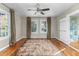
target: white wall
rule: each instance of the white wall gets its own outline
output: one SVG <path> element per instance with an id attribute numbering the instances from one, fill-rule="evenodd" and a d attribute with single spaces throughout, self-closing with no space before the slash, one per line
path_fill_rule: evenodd
<path id="1" fill-rule="evenodd" d="M 19 15 L 20 14 L 15 13 L 15 17 L 16 27 L 16 41 L 17 41 L 23 38 L 26 38 L 26 18 Z"/>
<path id="2" fill-rule="evenodd" d="M 26 30 L 27 26 L 27 22 L 26 17 L 21 17 L 21 30 L 22 38 L 27 38 L 26 32 L 27 34 L 27 28 Z"/>
<path id="3" fill-rule="evenodd" d="M 15 11 L 15 19 L 16 31 L 16 41 L 17 41 L 22 38 L 21 29 L 21 18 Z"/>
<path id="4" fill-rule="evenodd" d="M 57 38 L 57 21 L 56 17 L 51 17 L 51 38 Z"/>

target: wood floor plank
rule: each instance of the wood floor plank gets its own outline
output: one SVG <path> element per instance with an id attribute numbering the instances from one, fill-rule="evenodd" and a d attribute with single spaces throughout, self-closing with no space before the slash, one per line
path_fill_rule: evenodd
<path id="1" fill-rule="evenodd" d="M 0 52 L 0 56 L 10 56 L 16 52 L 18 48 L 19 48 L 25 43 L 27 39 L 25 38 L 24 38 L 19 41 L 15 43 L 17 44 L 11 47 L 9 47 Z"/>
<path id="2" fill-rule="evenodd" d="M 79 56 L 79 52 L 78 52 L 67 45 L 60 41 L 54 38 L 49 40 L 52 42 L 53 46 L 54 45 L 60 50 L 65 48 L 64 52 L 63 50 L 62 52 L 63 52 L 65 56 Z M 9 47 L 0 52 L 0 56 L 10 56 L 16 52 L 18 48 L 20 48 L 26 41 L 27 40 L 29 39 L 22 39 L 16 43 L 17 44 L 12 47 Z M 73 45 L 76 44 L 74 45 L 78 48 L 79 48 L 79 44 L 78 46 L 79 42 L 75 43 L 77 44 L 73 43 L 75 44 L 71 44 Z M 35 38 L 38 40 L 39 40 L 39 38 Z M 42 38 L 40 39 L 44 39 L 46 38 Z M 32 40 L 34 39 L 33 37 Z"/>
<path id="3" fill-rule="evenodd" d="M 60 41 L 56 39 L 51 39 L 50 42 L 51 40 L 52 44 L 54 44 L 57 48 L 61 50 L 61 49 L 65 48 L 65 50 L 63 52 L 65 56 L 79 56 L 79 52 L 78 52 L 67 45 Z"/>

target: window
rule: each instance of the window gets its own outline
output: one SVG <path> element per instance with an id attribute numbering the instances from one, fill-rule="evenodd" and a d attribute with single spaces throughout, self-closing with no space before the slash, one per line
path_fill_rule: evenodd
<path id="1" fill-rule="evenodd" d="M 40 33 L 47 33 L 47 20 L 40 20 Z"/>
<path id="2" fill-rule="evenodd" d="M 9 24 L 9 14 L 5 11 L 0 9 L 0 38 L 3 38 L 8 36 L 10 31 L 8 30 L 10 29 L 9 26 L 10 22 Z"/>
<path id="3" fill-rule="evenodd" d="M 32 20 L 31 23 L 31 28 L 32 30 L 31 29 L 32 33 L 38 33 L 38 20 Z"/>
<path id="4" fill-rule="evenodd" d="M 47 33 L 47 20 L 33 20 L 32 19 L 31 24 L 32 33 Z"/>
<path id="5" fill-rule="evenodd" d="M 9 41 L 11 36 L 10 31 L 10 10 L 6 7 L 4 5 L 0 4 L 0 6 L 3 6 L 1 7 L 0 8 L 0 51 L 1 51 L 9 46 Z"/>

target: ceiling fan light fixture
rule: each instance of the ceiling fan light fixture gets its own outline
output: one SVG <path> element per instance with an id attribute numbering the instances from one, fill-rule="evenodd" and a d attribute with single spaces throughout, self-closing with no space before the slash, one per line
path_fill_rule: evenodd
<path id="1" fill-rule="evenodd" d="M 41 10 L 41 14 L 44 15 L 44 14 Z"/>
<path id="2" fill-rule="evenodd" d="M 35 6 L 36 6 L 36 9 L 28 9 L 28 11 L 37 11 L 33 14 L 37 15 L 35 14 L 39 13 L 43 15 L 45 15 L 44 11 L 49 11 L 51 9 L 47 8 L 42 9 L 41 10 L 40 5 L 38 2 Z"/>

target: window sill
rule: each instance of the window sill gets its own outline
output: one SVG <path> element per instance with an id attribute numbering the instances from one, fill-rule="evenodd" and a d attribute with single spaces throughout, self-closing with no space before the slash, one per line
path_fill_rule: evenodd
<path id="1" fill-rule="evenodd" d="M 6 39 L 10 37 L 8 36 L 4 37 L 0 37 L 0 41 Z"/>

